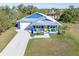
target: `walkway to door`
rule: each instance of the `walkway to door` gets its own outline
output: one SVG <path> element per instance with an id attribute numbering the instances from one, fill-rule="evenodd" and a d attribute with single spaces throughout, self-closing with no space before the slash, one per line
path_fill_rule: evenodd
<path id="1" fill-rule="evenodd" d="M 19 31 L 16 35 L 12 40 L 1 53 L 0 55 L 3 56 L 23 56 L 25 52 L 25 50 L 27 46 L 28 42 L 30 38 L 30 33 L 29 35 L 28 31 Z"/>

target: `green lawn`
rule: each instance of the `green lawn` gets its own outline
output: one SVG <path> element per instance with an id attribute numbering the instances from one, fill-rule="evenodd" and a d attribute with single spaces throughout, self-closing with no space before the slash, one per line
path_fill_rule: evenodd
<path id="1" fill-rule="evenodd" d="M 10 29 L 6 31 L 1 33 L 0 38 L 0 53 L 2 51 L 11 40 L 14 36 L 15 36 L 16 32 L 14 27 L 10 28 Z"/>
<path id="2" fill-rule="evenodd" d="M 51 38 L 49 40 L 48 38 L 44 39 L 45 38 L 39 39 L 33 39 L 29 41 L 27 48 L 25 52 L 25 56 L 28 55 L 36 55 L 40 56 L 41 54 L 41 56 L 46 55 L 51 55 L 49 56 L 54 55 L 63 55 L 67 56 L 74 55 L 78 55 L 79 57 L 79 24 L 64 24 L 63 26 L 67 25 L 66 30 L 64 27 L 64 33 L 60 35 L 50 35 Z M 61 30 L 63 31 L 63 27 Z"/>

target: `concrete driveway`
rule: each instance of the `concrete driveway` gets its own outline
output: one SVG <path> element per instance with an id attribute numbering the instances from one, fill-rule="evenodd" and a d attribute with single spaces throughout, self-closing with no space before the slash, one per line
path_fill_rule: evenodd
<path id="1" fill-rule="evenodd" d="M 25 52 L 26 47 L 27 47 L 28 42 L 30 38 L 30 35 L 28 31 L 19 31 L 16 35 L 11 41 L 5 48 L 1 53 L 0 55 L 3 56 L 23 56 Z"/>

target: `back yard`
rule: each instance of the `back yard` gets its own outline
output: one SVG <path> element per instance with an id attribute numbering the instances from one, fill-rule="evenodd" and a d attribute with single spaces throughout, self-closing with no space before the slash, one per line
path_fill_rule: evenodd
<path id="1" fill-rule="evenodd" d="M 45 55 L 50 55 L 48 56 L 57 55 L 79 55 L 79 24 L 71 24 L 67 23 L 66 25 L 66 23 L 62 23 L 62 25 L 61 29 L 63 33 L 60 35 L 50 35 L 50 38 L 45 39 L 43 38 L 39 39 L 35 38 L 37 39 L 31 39 L 28 44 L 27 48 L 25 52 L 25 56 L 28 55 L 42 55 L 40 56 Z"/>

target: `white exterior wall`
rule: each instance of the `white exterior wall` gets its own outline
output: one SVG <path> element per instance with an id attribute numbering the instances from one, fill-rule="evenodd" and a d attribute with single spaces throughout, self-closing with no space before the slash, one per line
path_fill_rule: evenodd
<path id="1" fill-rule="evenodd" d="M 20 29 L 23 30 L 31 23 L 20 22 Z"/>

